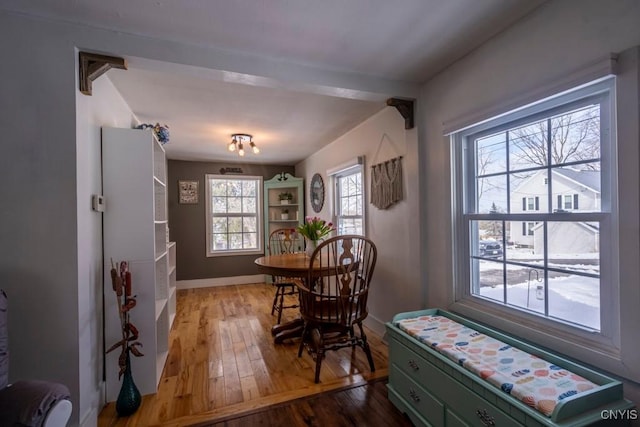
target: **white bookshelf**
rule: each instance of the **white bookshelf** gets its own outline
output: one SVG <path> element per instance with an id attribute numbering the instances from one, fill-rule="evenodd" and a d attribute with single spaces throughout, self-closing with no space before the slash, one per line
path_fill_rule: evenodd
<path id="1" fill-rule="evenodd" d="M 171 326 L 175 317 L 176 313 L 176 242 L 169 242 L 168 245 L 168 292 L 168 301 L 167 303 L 169 319 L 169 326 Z"/>
<path id="2" fill-rule="evenodd" d="M 150 130 L 102 128 L 103 193 L 106 203 L 103 217 L 104 233 L 105 285 L 105 338 L 107 347 L 118 341 L 121 337 L 115 294 L 112 289 L 110 274 L 111 262 L 128 261 L 132 277 L 133 294 L 137 296 L 137 305 L 131 311 L 131 321 L 138 329 L 143 357 L 132 357 L 132 371 L 135 383 L 143 395 L 156 393 L 167 356 L 169 345 L 168 339 L 170 326 L 175 315 L 175 243 L 167 243 L 167 210 L 166 159 L 164 149 Z M 106 393 L 108 401 L 116 401 L 121 382 L 118 378 L 118 350 L 106 355 Z"/>

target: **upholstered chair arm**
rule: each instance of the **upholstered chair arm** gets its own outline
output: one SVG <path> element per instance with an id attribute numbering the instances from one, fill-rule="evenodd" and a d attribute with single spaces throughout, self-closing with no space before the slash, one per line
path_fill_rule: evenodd
<path id="1" fill-rule="evenodd" d="M 53 382 L 29 380 L 30 381 L 19 381 L 6 387 L 0 391 L 0 419 L 4 425 L 43 426 L 45 419 L 51 410 L 64 400 L 68 401 L 70 397 L 69 389 L 65 385 Z M 71 410 L 71 405 L 69 401 L 68 408 L 67 420 Z"/>

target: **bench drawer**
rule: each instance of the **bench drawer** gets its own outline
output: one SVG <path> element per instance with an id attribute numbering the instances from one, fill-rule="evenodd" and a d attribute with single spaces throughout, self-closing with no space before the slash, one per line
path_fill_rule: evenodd
<path id="1" fill-rule="evenodd" d="M 395 339 L 395 336 L 390 343 L 390 353 L 392 356 L 391 358 L 396 366 L 410 377 L 415 379 L 415 381 L 421 384 L 428 384 L 430 381 L 428 371 L 433 368 L 425 358 L 409 348 L 403 343 Z"/>
<path id="2" fill-rule="evenodd" d="M 390 371 L 390 376 L 389 387 L 393 389 L 404 401 L 409 406 L 422 417 L 431 425 L 435 427 L 442 427 L 445 425 L 444 418 L 444 405 L 430 393 L 408 376 L 400 369 L 393 364 Z"/>
<path id="3" fill-rule="evenodd" d="M 470 426 L 520 426 L 524 424 L 518 422 L 484 398 L 484 387 L 491 387 L 488 384 L 473 391 L 467 386 L 455 380 L 452 370 L 440 362 L 438 367 L 393 337 L 390 341 L 390 353 L 393 361 L 390 379 L 390 384 L 396 385 L 396 381 L 402 381 L 406 378 L 404 387 L 419 387 L 443 408 L 442 402 L 447 402 L 447 408 L 456 415 L 456 420 L 451 419 L 452 424 L 463 422 Z M 410 402 L 409 389 L 402 396 Z M 439 361 L 431 356 L 426 356 L 438 363 Z M 406 381 L 411 381 L 408 385 Z"/>

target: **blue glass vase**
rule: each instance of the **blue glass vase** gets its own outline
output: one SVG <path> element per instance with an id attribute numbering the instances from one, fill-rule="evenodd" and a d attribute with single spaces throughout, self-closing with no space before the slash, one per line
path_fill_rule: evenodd
<path id="1" fill-rule="evenodd" d="M 116 411 L 119 416 L 128 416 L 136 412 L 141 403 L 141 394 L 136 386 L 132 376 L 129 349 L 126 352 L 126 364 L 121 387 L 116 403 Z"/>

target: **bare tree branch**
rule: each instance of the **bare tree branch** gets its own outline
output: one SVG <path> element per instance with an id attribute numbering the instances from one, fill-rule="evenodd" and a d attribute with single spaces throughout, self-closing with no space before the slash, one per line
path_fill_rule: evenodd
<path id="1" fill-rule="evenodd" d="M 600 142 L 599 137 L 600 119 L 598 107 L 592 106 L 524 126 L 510 131 L 512 147 L 511 152 L 517 166 L 525 168 L 530 167 L 547 165 L 549 150 L 553 164 L 560 164 L 575 161 L 599 159 L 600 155 Z M 592 169 L 599 168 L 596 164 L 590 164 L 585 167 Z"/>

